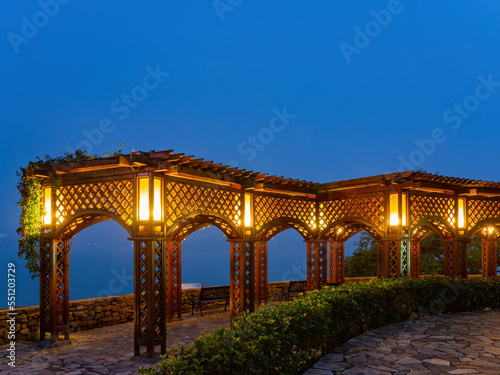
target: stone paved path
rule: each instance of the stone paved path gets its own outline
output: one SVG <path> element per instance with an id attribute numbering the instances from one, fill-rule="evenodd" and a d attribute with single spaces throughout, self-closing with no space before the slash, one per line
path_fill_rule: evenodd
<path id="1" fill-rule="evenodd" d="M 500 375 L 500 311 L 485 311 L 476 313 L 465 313 L 427 317 L 389 325 L 366 333 L 352 339 L 321 359 L 317 364 L 303 375 L 362 374 L 376 374 L 381 375 L 404 374 L 412 375 L 457 374 L 469 374 Z"/>
<path id="2" fill-rule="evenodd" d="M 8 345 L 0 345 L 0 371 L 1 375 L 18 374 L 69 374 L 73 375 L 82 374 L 117 374 L 122 375 L 135 374 L 138 367 L 151 367 L 160 359 L 158 355 L 152 360 L 144 354 L 136 358 L 133 353 L 133 323 L 108 327 L 70 334 L 71 344 L 60 348 L 48 349 L 39 348 L 35 343 L 25 342 L 18 342 L 16 346 L 16 368 L 9 367 L 6 352 Z M 197 337 L 204 334 L 203 330 L 208 329 L 211 333 L 216 328 L 229 326 L 229 312 L 206 311 L 203 318 L 195 315 L 192 319 L 188 314 L 184 320 L 167 324 L 167 347 L 187 346 Z"/>

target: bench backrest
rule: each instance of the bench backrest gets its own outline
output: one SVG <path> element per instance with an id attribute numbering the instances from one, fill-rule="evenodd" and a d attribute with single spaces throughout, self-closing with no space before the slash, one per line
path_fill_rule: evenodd
<path id="1" fill-rule="evenodd" d="M 212 287 L 201 287 L 200 298 L 202 300 L 226 299 L 229 298 L 230 290 L 230 286 L 214 286 Z"/>
<path id="2" fill-rule="evenodd" d="M 290 283 L 289 288 L 289 292 L 302 292 L 306 291 L 307 287 L 307 281 L 305 280 L 291 280 Z"/>

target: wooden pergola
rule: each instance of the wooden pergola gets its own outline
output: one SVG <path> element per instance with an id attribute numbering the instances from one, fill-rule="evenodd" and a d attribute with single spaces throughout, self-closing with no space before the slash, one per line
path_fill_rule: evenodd
<path id="1" fill-rule="evenodd" d="M 438 233 L 445 242 L 445 275 L 467 277 L 466 259 L 467 241 L 475 233 L 482 237 L 482 276 L 495 276 L 497 271 L 496 256 L 500 225 L 500 183 L 447 177 L 420 172 L 410 171 L 322 184 L 274 176 L 223 165 L 170 151 L 134 152 L 129 155 L 99 159 L 55 166 L 60 187 L 52 190 L 52 181 L 38 169 L 33 176 L 43 179 L 46 213 L 42 233 L 40 257 L 40 329 L 42 341 L 49 332 L 53 341 L 62 333 L 69 338 L 69 267 L 70 239 L 83 229 L 101 221 L 114 220 L 126 229 L 134 243 L 135 302 L 134 351 L 138 356 L 141 346 L 146 346 L 150 356 L 154 355 L 155 346 L 161 345 L 161 353 L 166 353 L 166 320 L 176 314 L 181 315 L 181 241 L 194 231 L 209 225 L 216 225 L 227 238 L 230 246 L 231 288 L 231 316 L 254 311 L 254 306 L 267 301 L 267 243 L 275 234 L 292 227 L 301 234 L 306 244 L 308 290 L 320 288 L 326 282 L 344 282 L 344 242 L 358 232 L 366 230 L 378 240 L 378 278 L 408 276 L 419 278 L 419 245 L 421 240 L 431 233 Z"/>

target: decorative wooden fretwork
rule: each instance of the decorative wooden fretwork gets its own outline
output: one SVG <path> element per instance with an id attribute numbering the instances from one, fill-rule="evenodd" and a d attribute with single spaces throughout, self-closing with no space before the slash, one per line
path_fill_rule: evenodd
<path id="1" fill-rule="evenodd" d="M 134 200 L 132 180 L 117 180 L 119 181 L 98 182 L 73 185 L 64 185 L 55 191 L 55 205 L 56 227 L 62 224 L 64 220 L 85 211 L 89 210 L 93 211 L 97 210 L 112 214 L 121 219 L 124 225 L 132 226 L 133 222 L 133 202 Z M 72 225 L 74 226 L 81 225 L 81 219 L 80 222 Z"/>
<path id="2" fill-rule="evenodd" d="M 228 239 L 240 237 L 239 231 L 232 225 L 228 222 L 216 216 L 208 215 L 201 215 L 191 218 L 187 219 L 183 222 L 175 226 L 169 234 L 169 237 L 174 239 L 183 240 L 192 233 L 209 225 L 213 225 L 219 228 Z"/>
<path id="3" fill-rule="evenodd" d="M 345 247 L 345 242 L 342 241 L 330 240 L 329 245 L 329 269 L 330 271 L 328 281 L 330 283 L 343 283 L 345 280 L 345 253 L 344 255 Z"/>
<path id="4" fill-rule="evenodd" d="M 230 286 L 231 302 L 231 317 L 245 312 L 254 312 L 254 304 L 255 272 L 254 268 L 255 252 L 255 246 L 254 242 L 248 242 L 240 240 L 230 240 L 230 252 L 231 282 Z"/>
<path id="5" fill-rule="evenodd" d="M 267 303 L 268 297 L 268 291 L 267 283 L 268 279 L 267 274 L 267 248 L 268 244 L 267 241 L 259 241 L 255 243 L 255 292 L 256 300 L 257 304 Z"/>
<path id="6" fill-rule="evenodd" d="M 175 312 L 180 317 L 181 317 L 182 309 L 182 294 L 181 285 L 182 281 L 181 272 L 182 247 L 181 249 L 182 241 L 180 240 L 169 240 L 167 243 L 167 259 L 166 263 L 167 271 L 167 281 L 168 315 L 169 319 L 173 318 Z"/>
<path id="7" fill-rule="evenodd" d="M 401 276 L 405 277 L 410 275 L 411 262 L 410 249 L 410 241 L 405 239 L 404 239 L 400 241 L 401 250 L 400 248 L 401 256 L 401 265 L 400 276 Z"/>
<path id="8" fill-rule="evenodd" d="M 154 356 L 154 348 L 157 344 L 162 346 L 162 354 L 166 353 L 166 291 L 166 274 L 165 270 L 166 256 L 166 251 L 164 241 L 160 241 L 148 239 L 134 239 L 135 271 L 135 320 L 136 330 L 134 349 L 136 355 L 140 355 L 140 346 L 147 346 L 149 355 Z"/>
<path id="9" fill-rule="evenodd" d="M 418 240 L 414 240 L 410 241 L 410 277 L 415 279 L 419 278 L 420 272 L 420 241 Z"/>
<path id="10" fill-rule="evenodd" d="M 70 247 L 68 239 L 62 239 L 50 240 L 47 238 L 42 238 L 40 247 L 41 255 L 41 288 L 40 313 L 41 315 L 40 322 L 41 337 L 45 337 L 46 333 L 50 333 L 53 341 L 57 341 L 60 331 L 64 334 L 65 339 L 69 339 L 69 255 Z"/>
<path id="11" fill-rule="evenodd" d="M 384 194 L 369 194 L 364 196 L 352 197 L 347 197 L 319 203 L 319 222 L 320 230 L 323 230 L 332 224 L 347 219 L 352 219 L 363 220 L 381 231 L 385 230 L 385 218 L 384 220 L 385 205 Z"/>
<path id="12" fill-rule="evenodd" d="M 455 219 L 456 211 L 455 207 L 456 199 L 443 196 L 428 195 L 414 194 L 410 194 L 410 225 L 413 229 L 417 223 L 421 220 L 428 217 L 439 217 L 451 227 L 455 229 L 456 225 Z"/>
<path id="13" fill-rule="evenodd" d="M 460 276 L 463 277 L 467 277 L 466 253 L 467 255 L 467 243 L 468 242 L 454 239 L 445 239 L 444 242 L 444 252 L 445 272 L 445 276 L 456 277 Z"/>
<path id="14" fill-rule="evenodd" d="M 497 239 L 493 240 L 482 238 L 481 268 L 482 276 L 486 277 L 497 276 Z"/>
<path id="15" fill-rule="evenodd" d="M 328 260 L 327 251 L 327 242 L 321 241 L 314 241 L 306 241 L 307 247 L 307 290 L 321 289 L 321 285 L 326 284 L 327 276 L 327 264 Z"/>
<path id="16" fill-rule="evenodd" d="M 467 199 L 467 218 L 468 216 L 467 224 L 468 230 L 472 230 L 476 225 L 482 221 L 489 219 L 500 219 L 500 201 L 491 199 Z"/>
<path id="17" fill-rule="evenodd" d="M 242 205 L 241 198 L 241 194 L 220 188 L 214 188 L 171 181 L 166 181 L 165 188 L 165 220 L 167 227 L 172 227 L 177 221 L 183 217 L 190 217 L 193 213 L 208 214 L 206 215 L 215 214 L 214 217 L 224 218 L 236 227 L 241 225 L 241 209 Z"/>
<path id="18" fill-rule="evenodd" d="M 290 228 L 294 228 L 299 231 L 304 238 L 310 237 L 315 227 L 315 206 L 313 201 L 303 199 L 274 197 L 256 194 L 254 200 L 254 228 L 260 239 L 267 240 L 282 230 Z"/>

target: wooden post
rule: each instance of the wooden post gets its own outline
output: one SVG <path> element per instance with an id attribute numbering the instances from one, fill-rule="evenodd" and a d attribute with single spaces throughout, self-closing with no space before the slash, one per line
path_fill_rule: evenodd
<path id="1" fill-rule="evenodd" d="M 307 290 L 320 289 L 322 285 L 326 283 L 328 270 L 327 261 L 327 242 L 319 240 L 306 240 L 307 248 Z"/>
<path id="2" fill-rule="evenodd" d="M 255 251 L 255 242 L 238 239 L 230 239 L 230 263 L 231 271 L 230 294 L 230 302 L 231 318 L 244 312 L 253 312 L 255 307 L 255 273 L 254 269 Z"/>
<path id="3" fill-rule="evenodd" d="M 497 241 L 495 240 L 482 238 L 481 264 L 482 277 L 488 277 L 497 276 Z"/>
<path id="4" fill-rule="evenodd" d="M 343 283 L 345 280 L 345 242 L 331 239 L 329 242 L 329 279 L 328 279 L 330 283 Z"/>
<path id="5" fill-rule="evenodd" d="M 268 299 L 268 289 L 267 256 L 268 245 L 267 241 L 256 241 L 255 244 L 255 289 L 256 303 L 259 305 L 263 303 L 267 305 Z"/>
<path id="6" fill-rule="evenodd" d="M 166 261 L 167 273 L 167 292 L 168 300 L 167 307 L 169 320 L 173 318 L 176 312 L 178 318 L 182 318 L 182 274 L 181 270 L 182 248 L 182 240 L 167 240 L 167 256 Z"/>
<path id="7" fill-rule="evenodd" d="M 410 277 L 415 279 L 419 278 L 420 270 L 420 241 L 418 240 L 412 240 L 410 243 Z"/>

